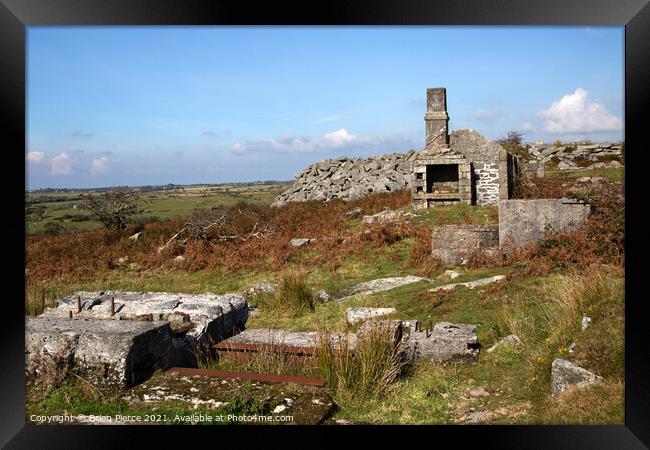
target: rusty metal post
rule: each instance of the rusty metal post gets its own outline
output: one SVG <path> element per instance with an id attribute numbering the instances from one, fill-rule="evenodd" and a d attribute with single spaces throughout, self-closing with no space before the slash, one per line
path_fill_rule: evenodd
<path id="1" fill-rule="evenodd" d="M 80 313 L 81 311 L 81 298 L 79 294 L 77 297 L 77 313 Z"/>
<path id="2" fill-rule="evenodd" d="M 115 300 L 113 296 L 111 299 L 111 316 L 114 316 L 115 314 Z"/>
<path id="3" fill-rule="evenodd" d="M 71 309 L 69 312 L 69 318 L 72 319 L 73 317 L 73 313 Z"/>

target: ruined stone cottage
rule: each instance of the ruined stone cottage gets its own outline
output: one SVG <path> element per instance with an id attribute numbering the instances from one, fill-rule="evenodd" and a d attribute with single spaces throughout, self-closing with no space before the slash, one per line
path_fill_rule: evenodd
<path id="1" fill-rule="evenodd" d="M 426 208 L 438 205 L 461 204 L 476 204 L 481 205 L 496 204 L 499 200 L 511 198 L 515 172 L 518 170 L 518 159 L 494 142 L 471 130 L 461 130 L 449 135 L 448 130 L 449 116 L 447 112 L 446 88 L 428 88 L 427 93 L 427 109 L 425 115 L 426 142 L 424 150 L 418 153 L 412 164 L 413 179 L 411 185 L 414 208 Z"/>

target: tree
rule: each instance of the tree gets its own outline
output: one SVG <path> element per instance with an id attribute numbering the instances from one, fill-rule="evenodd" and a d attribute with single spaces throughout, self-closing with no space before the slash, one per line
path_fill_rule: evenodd
<path id="1" fill-rule="evenodd" d="M 99 222 L 101 222 L 106 228 L 117 229 L 124 229 L 134 215 L 142 212 L 134 202 L 131 195 L 124 191 L 117 191 L 109 190 L 97 196 L 87 195 L 81 194 L 83 206 L 92 212 Z"/>
<path id="2" fill-rule="evenodd" d="M 523 144 L 523 134 L 517 131 L 512 131 L 506 132 L 506 135 L 500 139 L 495 141 L 499 144 L 509 152 L 513 154 L 521 157 L 525 160 L 530 159 L 530 155 L 526 150 Z"/>

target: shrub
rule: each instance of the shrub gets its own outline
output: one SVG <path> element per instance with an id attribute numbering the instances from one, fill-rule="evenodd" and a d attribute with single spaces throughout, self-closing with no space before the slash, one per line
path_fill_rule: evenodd
<path id="1" fill-rule="evenodd" d="M 102 223 L 106 228 L 117 229 L 124 229 L 134 215 L 141 212 L 127 192 L 115 190 L 110 190 L 96 196 L 82 194 L 81 197 L 83 207 L 91 211 L 98 221 Z"/>
<path id="2" fill-rule="evenodd" d="M 64 229 L 58 222 L 48 221 L 44 226 L 44 233 L 49 236 L 57 236 L 63 233 Z"/>
<path id="3" fill-rule="evenodd" d="M 530 159 L 530 154 L 528 153 L 523 145 L 523 133 L 516 131 L 508 131 L 505 136 L 500 139 L 496 140 L 496 142 L 509 152 L 524 159 Z"/>

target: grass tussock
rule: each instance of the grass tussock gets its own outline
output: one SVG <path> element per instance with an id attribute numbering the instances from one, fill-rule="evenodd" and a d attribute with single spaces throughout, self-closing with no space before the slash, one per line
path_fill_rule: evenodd
<path id="1" fill-rule="evenodd" d="M 359 334 L 354 347 L 347 337 L 334 338 L 331 334 L 324 332 L 320 335 L 317 356 L 320 369 L 329 386 L 333 389 L 338 402 L 344 402 L 353 400 L 377 398 L 388 391 L 401 374 L 404 366 L 399 350 L 396 346 L 392 335 L 379 327 L 372 327 L 366 332 Z"/>
<path id="2" fill-rule="evenodd" d="M 315 310 L 316 304 L 316 296 L 309 284 L 307 280 L 307 272 L 301 269 L 290 268 L 284 271 L 280 274 L 276 291 L 272 293 L 260 293 L 251 301 L 257 306 L 267 311 L 272 311 L 282 316 L 287 316 L 298 317 Z"/>
<path id="3" fill-rule="evenodd" d="M 45 286 L 40 283 L 26 282 L 25 299 L 25 314 L 27 315 L 34 316 L 42 314 L 46 307 L 52 307 L 56 306 L 56 300 L 65 296 L 65 292 L 63 289 Z"/>

